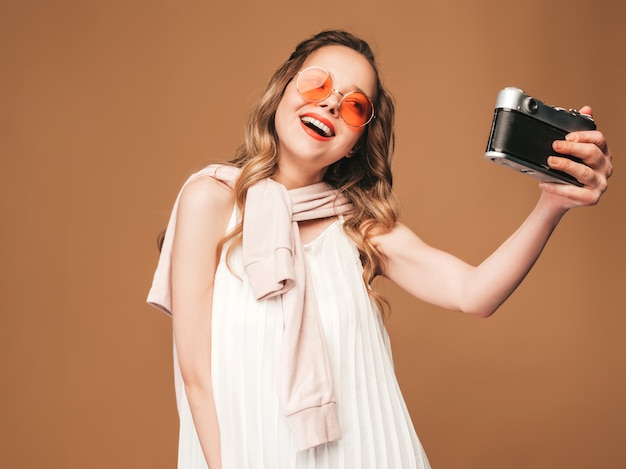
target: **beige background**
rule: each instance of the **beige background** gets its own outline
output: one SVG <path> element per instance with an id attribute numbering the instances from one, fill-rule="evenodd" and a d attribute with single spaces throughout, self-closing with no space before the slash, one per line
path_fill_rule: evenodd
<path id="1" fill-rule="evenodd" d="M 187 174 L 211 161 L 229 158 L 242 137 L 243 119 L 275 67 L 287 57 L 296 42 L 324 28 L 343 27 L 367 38 L 377 52 L 385 82 L 398 100 L 396 187 L 404 205 L 403 219 L 428 242 L 477 263 L 521 223 L 538 196 L 535 181 L 482 161 L 497 90 L 514 84 L 551 104 L 576 108 L 589 103 L 616 156 L 616 174 L 600 206 L 568 213 L 530 277 L 493 318 L 483 321 L 444 311 L 411 299 L 391 285 L 382 285 L 395 306 L 389 321 L 398 375 L 418 432 L 435 469 L 478 468 L 483 469 L 625 467 L 626 366 L 625 323 L 625 190 L 621 161 L 624 154 L 626 3 L 617 1 L 468 1 L 235 2 L 153 0 L 65 1 L 3 0 L 0 4 L 0 139 L 1 171 L 0 324 L 1 366 L 0 466 L 8 468 L 171 468 L 176 464 L 177 424 L 172 381 L 170 319 L 143 303 L 157 259 L 155 237 L 164 226 L 175 195 Z"/>

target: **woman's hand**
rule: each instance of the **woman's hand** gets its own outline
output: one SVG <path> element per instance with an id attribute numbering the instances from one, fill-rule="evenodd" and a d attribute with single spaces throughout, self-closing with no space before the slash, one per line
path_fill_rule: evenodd
<path id="1" fill-rule="evenodd" d="M 540 186 L 543 191 L 542 201 L 551 203 L 555 209 L 559 209 L 564 212 L 574 207 L 595 205 L 607 188 L 607 181 L 613 171 L 612 156 L 604 136 L 600 131 L 581 131 L 568 134 L 565 140 L 554 141 L 553 147 L 556 152 L 573 156 L 580 158 L 586 164 L 581 164 L 564 157 L 551 156 L 548 160 L 550 167 L 570 174 L 582 183 L 584 187 L 577 187 L 573 185 L 554 183 L 541 183 Z M 579 112 L 591 115 L 593 110 L 586 105 Z"/>

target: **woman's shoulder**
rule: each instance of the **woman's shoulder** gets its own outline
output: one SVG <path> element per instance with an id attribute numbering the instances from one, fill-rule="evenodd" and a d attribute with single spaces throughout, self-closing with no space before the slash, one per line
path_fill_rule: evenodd
<path id="1" fill-rule="evenodd" d="M 233 193 L 230 187 L 224 183 L 208 175 L 200 175 L 186 182 L 181 192 L 179 203 L 179 212 L 190 214 L 192 216 L 200 214 L 198 213 L 210 214 L 214 217 L 227 218 L 231 215 L 234 204 Z"/>
<path id="2" fill-rule="evenodd" d="M 372 236 L 372 243 L 386 256 L 392 255 L 395 251 L 400 252 L 404 251 L 409 244 L 413 245 L 417 244 L 421 245 L 424 243 L 416 233 L 404 224 L 400 222 L 396 222 L 390 229 L 377 233 Z"/>

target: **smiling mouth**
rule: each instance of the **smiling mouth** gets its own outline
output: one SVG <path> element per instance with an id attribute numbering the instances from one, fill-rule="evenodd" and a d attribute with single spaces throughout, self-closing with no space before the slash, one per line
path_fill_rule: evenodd
<path id="1" fill-rule="evenodd" d="M 334 136 L 334 134 L 330 127 L 326 125 L 322 122 L 310 116 L 302 116 L 301 120 L 307 127 L 311 129 L 317 133 L 321 136 L 326 137 L 330 137 Z"/>

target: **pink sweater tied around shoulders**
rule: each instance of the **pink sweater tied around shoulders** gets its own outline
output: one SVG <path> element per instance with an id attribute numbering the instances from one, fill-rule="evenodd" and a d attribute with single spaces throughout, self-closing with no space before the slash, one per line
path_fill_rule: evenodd
<path id="1" fill-rule="evenodd" d="M 244 266 L 255 300 L 260 301 L 282 294 L 284 329 L 281 341 L 277 381 L 282 405 L 297 448 L 303 450 L 337 440 L 341 438 L 331 373 L 316 301 L 313 292 L 306 286 L 312 284 L 305 265 L 303 248 L 297 222 L 324 218 L 345 214 L 351 210 L 351 205 L 343 195 L 324 182 L 291 190 L 271 179 L 263 179 L 249 188 L 246 199 L 242 241 Z M 180 193 L 173 208 L 155 275 L 148 297 L 148 303 L 171 315 L 171 252 Z M 240 174 L 239 168 L 227 165 L 210 165 L 191 176 L 184 185 L 202 176 L 210 176 L 233 187 Z"/>

